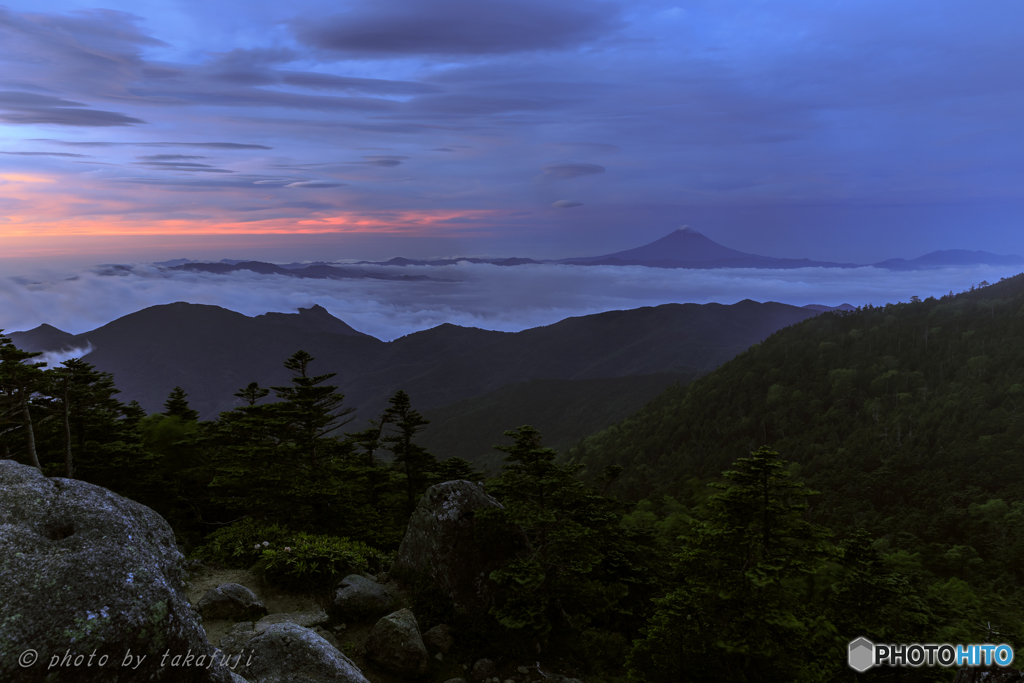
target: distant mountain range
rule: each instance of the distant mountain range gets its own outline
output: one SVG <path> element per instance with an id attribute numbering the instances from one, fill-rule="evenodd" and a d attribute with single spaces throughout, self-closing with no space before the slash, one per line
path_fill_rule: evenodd
<path id="1" fill-rule="evenodd" d="M 334 379 L 362 421 L 376 416 L 399 388 L 409 393 L 416 408 L 439 419 L 433 428 L 439 444 L 450 444 L 459 425 L 468 425 L 466 415 L 486 404 L 501 403 L 516 420 L 541 423 L 548 412 L 577 410 L 570 404 L 593 405 L 594 415 L 567 420 L 571 427 L 558 437 L 564 442 L 576 440 L 631 413 L 670 384 L 707 372 L 778 330 L 819 314 L 817 309 L 745 300 L 733 305 L 670 304 L 570 318 L 548 326 L 508 333 L 445 324 L 387 342 L 359 332 L 317 305 L 291 314 L 273 313 L 251 317 L 215 306 L 183 303 L 154 306 L 123 317 L 87 333 L 73 335 L 48 325 L 8 334 L 18 346 L 32 351 L 85 350 L 84 359 L 103 371 L 113 373 L 123 400 L 137 400 L 148 412 L 159 412 L 172 387 L 183 386 L 193 407 L 206 419 L 240 404 L 232 394 L 254 380 L 264 386 L 287 385 L 290 376 L 281 363 L 300 348 L 315 356 L 314 372 L 338 372 Z M 454 407 L 446 406 L 478 396 L 482 400 Z"/>
<path id="2" fill-rule="evenodd" d="M 935 251 L 912 260 L 897 258 L 870 264 L 842 263 L 804 259 L 767 257 L 738 251 L 719 244 L 690 228 L 684 227 L 646 245 L 606 255 L 550 260 L 537 260 L 526 258 L 454 258 L 423 260 L 398 257 L 385 261 L 359 261 L 346 267 L 324 263 L 305 264 L 297 263 L 278 265 L 262 262 L 225 259 L 217 263 L 203 263 L 180 259 L 153 264 L 170 269 L 220 273 L 244 270 L 265 274 L 276 274 L 302 278 L 319 278 L 334 279 L 367 278 L 387 280 L 433 280 L 425 275 L 401 275 L 364 270 L 364 266 L 442 266 L 465 262 L 509 266 L 550 263 L 584 266 L 637 266 L 682 269 L 754 268 L 758 269 L 835 268 L 853 268 L 871 266 L 888 270 L 905 271 L 969 265 L 1024 265 L 1024 258 L 1013 255 L 997 255 L 982 251 L 950 250 Z"/>

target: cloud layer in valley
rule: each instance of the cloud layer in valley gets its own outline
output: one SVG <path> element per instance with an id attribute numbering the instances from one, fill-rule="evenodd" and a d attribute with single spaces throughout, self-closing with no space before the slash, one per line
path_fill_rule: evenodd
<path id="1" fill-rule="evenodd" d="M 252 316 L 270 311 L 293 312 L 298 308 L 318 304 L 359 330 L 386 341 L 444 323 L 510 332 L 553 323 L 572 316 L 675 302 L 731 304 L 746 298 L 795 304 L 881 304 L 962 291 L 986 280 L 990 282 L 1015 274 L 1013 268 L 987 266 L 904 272 L 881 271 L 874 268 L 774 270 L 731 269 L 711 270 L 668 270 L 638 267 L 582 267 L 548 264 L 508 267 L 463 262 L 443 267 L 372 267 L 375 271 L 398 275 L 429 275 L 433 281 L 337 280 L 302 279 L 240 271 L 219 275 L 136 265 L 126 269 L 96 268 L 70 277 L 38 273 L 33 278 L 0 279 L 0 326 L 8 331 L 25 330 L 46 322 L 71 333 L 88 331 L 117 318 L 152 305 L 182 301 L 217 305 Z"/>

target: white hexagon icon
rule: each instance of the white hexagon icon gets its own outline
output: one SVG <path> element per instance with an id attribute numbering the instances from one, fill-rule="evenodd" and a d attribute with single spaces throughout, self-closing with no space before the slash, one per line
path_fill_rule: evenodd
<path id="1" fill-rule="evenodd" d="M 863 637 L 860 637 L 849 643 L 848 659 L 848 663 L 850 667 L 859 672 L 864 672 L 873 666 L 874 650 L 874 644 Z"/>

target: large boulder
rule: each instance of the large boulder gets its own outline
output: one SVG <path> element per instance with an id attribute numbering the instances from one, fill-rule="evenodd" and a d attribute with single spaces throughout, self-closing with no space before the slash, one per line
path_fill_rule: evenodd
<path id="1" fill-rule="evenodd" d="M 236 657 L 247 651 L 249 642 L 258 635 L 277 625 L 284 624 L 293 624 L 313 631 L 330 642 L 331 645 L 337 648 L 339 643 L 334 638 L 322 630 L 322 626 L 329 624 L 329 618 L 322 608 L 315 607 L 307 611 L 292 613 L 277 613 L 265 616 L 256 622 L 241 622 L 232 627 L 220 640 L 219 647 L 228 657 Z M 229 659 L 228 664 L 230 666 L 234 659 Z"/>
<path id="2" fill-rule="evenodd" d="M 287 622 L 272 625 L 256 635 L 246 644 L 241 660 L 242 664 L 236 671 L 250 681 L 261 683 L 368 683 L 359 668 L 339 650 L 313 631 L 294 623 Z"/>
<path id="3" fill-rule="evenodd" d="M 453 602 L 455 610 L 461 614 L 486 612 L 499 598 L 498 586 L 489 578 L 490 573 L 530 548 L 523 531 L 515 527 L 479 529 L 475 518 L 478 511 L 502 507 L 499 503 L 486 493 L 481 485 L 461 480 L 447 482 L 430 487 L 421 498 L 412 515 L 391 572 L 393 576 L 406 579 L 426 577 Z"/>
<path id="4" fill-rule="evenodd" d="M 337 616 L 343 620 L 378 617 L 392 611 L 395 606 L 395 600 L 382 585 L 373 580 L 357 574 L 344 577 L 335 593 L 334 604 Z"/>
<path id="5" fill-rule="evenodd" d="M 311 628 L 328 625 L 330 623 L 330 619 L 325 611 L 321 608 L 317 606 L 303 612 L 283 613 L 277 613 L 263 617 L 256 622 L 255 627 L 256 631 L 262 631 L 272 625 L 282 623 L 294 623 L 306 628 Z"/>
<path id="6" fill-rule="evenodd" d="M 367 637 L 365 644 L 367 656 L 387 670 L 401 676 L 417 676 L 425 674 L 429 671 L 429 656 L 421 636 L 416 618 L 410 610 L 402 609 L 380 619 L 375 625 Z"/>
<path id="7" fill-rule="evenodd" d="M 161 680 L 189 683 L 230 683 L 232 676 L 219 657 L 210 665 L 215 653 L 183 591 L 183 558 L 176 547 L 174 534 L 166 521 L 150 509 L 103 488 L 75 480 L 45 477 L 39 469 L 0 459 L 0 680 L 13 683 L 71 679 L 78 683 Z M 176 655 L 181 655 L 173 671 L 169 669 Z"/>
<path id="8" fill-rule="evenodd" d="M 267 614 L 267 609 L 260 599 L 249 589 L 237 583 L 228 583 L 209 590 L 198 602 L 197 609 L 205 619 L 229 619 L 236 620 L 250 619 Z"/>

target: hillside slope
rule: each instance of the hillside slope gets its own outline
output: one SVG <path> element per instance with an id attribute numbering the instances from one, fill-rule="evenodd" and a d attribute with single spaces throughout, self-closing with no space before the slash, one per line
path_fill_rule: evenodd
<path id="1" fill-rule="evenodd" d="M 1024 560 L 1024 469 L 1021 452 L 1024 441 L 1024 274 L 957 296 L 840 313 L 827 313 L 778 332 L 687 387 L 672 387 L 635 415 L 586 440 L 570 453 L 595 475 L 612 463 L 626 468 L 614 489 L 633 500 L 670 494 L 685 499 L 737 459 L 766 444 L 776 449 L 822 495 L 814 501 L 811 518 L 839 530 L 862 526 L 891 546 L 914 554 L 939 576 L 983 571 L 993 577 L 1005 570 L 1020 585 Z"/>
<path id="2" fill-rule="evenodd" d="M 396 390 L 405 390 L 420 411 L 492 392 L 513 383 L 537 379 L 574 380 L 670 373 L 690 374 L 708 371 L 780 328 L 819 314 L 815 311 L 771 302 L 762 304 L 747 300 L 728 306 L 716 304 L 673 304 L 571 318 L 546 326 L 509 334 L 446 324 L 386 343 L 356 331 L 318 306 L 290 314 L 272 313 L 252 318 L 214 306 L 180 303 L 147 308 L 75 337 L 72 345 L 94 348 L 84 359 L 101 370 L 113 373 L 123 401 L 135 399 L 149 412 L 159 411 L 172 387 L 183 386 L 193 407 L 206 419 L 240 404 L 233 393 L 254 380 L 265 386 L 284 385 L 290 376 L 281 363 L 300 348 L 316 356 L 315 373 L 337 372 L 333 381 L 346 395 L 346 405 L 357 407 L 359 420 L 376 417 Z M 57 337 L 66 346 L 67 337 L 37 331 L 10 334 L 16 344 Z M 27 345 L 30 350 L 50 350 Z"/>

